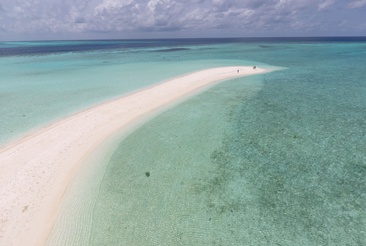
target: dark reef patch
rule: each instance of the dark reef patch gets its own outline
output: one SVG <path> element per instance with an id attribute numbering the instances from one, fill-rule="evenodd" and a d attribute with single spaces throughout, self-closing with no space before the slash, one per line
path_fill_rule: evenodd
<path id="1" fill-rule="evenodd" d="M 271 48 L 271 46 L 267 45 L 259 45 L 260 48 Z"/>
<path id="2" fill-rule="evenodd" d="M 162 49 L 151 51 L 154 52 L 173 52 L 182 51 L 191 50 L 188 48 L 171 48 L 167 49 Z"/>

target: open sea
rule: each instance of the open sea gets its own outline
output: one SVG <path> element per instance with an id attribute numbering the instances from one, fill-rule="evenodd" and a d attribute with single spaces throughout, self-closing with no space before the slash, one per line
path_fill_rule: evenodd
<path id="1" fill-rule="evenodd" d="M 48 240 L 48 245 L 160 245 L 366 245 L 366 37 L 349 37 L 345 38 L 256 38 L 80 41 L 0 42 L 0 146 L 67 116 L 101 103 L 186 73 L 219 66 L 244 65 L 270 68 L 274 66 L 287 68 L 266 74 L 250 76 L 226 81 L 163 112 L 141 125 L 128 135 L 118 136 L 106 148 L 96 152 L 75 177 L 66 194 L 54 228 Z"/>

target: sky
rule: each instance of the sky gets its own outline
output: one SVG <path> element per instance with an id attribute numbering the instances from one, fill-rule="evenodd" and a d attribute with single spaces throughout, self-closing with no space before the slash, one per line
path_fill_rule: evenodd
<path id="1" fill-rule="evenodd" d="M 56 40 L 79 39 L 117 39 L 140 38 L 173 38 L 218 37 L 257 37 L 340 36 L 366 36 L 366 0 L 203 0 L 0 0 L 0 40 L 4 41 L 15 40 Z"/>

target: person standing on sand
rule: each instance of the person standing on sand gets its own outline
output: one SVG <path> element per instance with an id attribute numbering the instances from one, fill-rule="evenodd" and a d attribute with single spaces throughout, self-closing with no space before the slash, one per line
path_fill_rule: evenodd
<path id="1" fill-rule="evenodd" d="M 256 66 L 253 66 L 253 69 L 256 69 Z"/>

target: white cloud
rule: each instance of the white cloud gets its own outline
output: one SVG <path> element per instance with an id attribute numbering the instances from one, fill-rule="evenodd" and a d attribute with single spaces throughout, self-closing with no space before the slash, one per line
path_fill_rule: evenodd
<path id="1" fill-rule="evenodd" d="M 103 0 L 102 3 L 101 3 L 97 6 L 95 8 L 96 13 L 106 12 L 121 9 L 130 5 L 133 3 L 133 0 Z"/>
<path id="2" fill-rule="evenodd" d="M 325 0 L 321 2 L 318 6 L 318 10 L 322 10 L 326 9 L 335 3 L 335 0 Z"/>
<path id="3" fill-rule="evenodd" d="M 364 6 L 365 4 L 366 6 L 366 0 L 357 0 L 355 1 L 354 1 L 350 3 L 346 6 L 349 6 L 347 7 L 352 9 L 356 8 L 360 8 Z"/>
<path id="4" fill-rule="evenodd" d="M 356 22 L 352 10 L 342 8 L 342 1 L 332 0 L 62 0 L 1 0 L 0 9 L 0 28 L 10 33 L 16 33 L 24 35 L 30 34 L 46 34 L 51 33 L 65 36 L 69 33 L 123 33 L 127 32 L 146 33 L 146 38 L 151 33 L 177 33 L 181 31 L 204 34 L 208 31 L 212 33 L 229 32 L 245 35 L 253 30 L 264 32 L 281 34 L 284 29 L 288 32 L 302 30 L 310 32 L 317 29 L 320 25 L 325 29 L 336 28 L 334 23 L 338 23 L 339 13 L 345 11 L 344 18 L 348 14 L 350 19 L 354 18 L 354 21 L 349 21 L 350 26 Z M 347 5 L 349 9 L 362 7 L 366 4 L 366 0 L 355 0 Z M 326 14 L 327 22 L 323 21 Z M 330 8 L 336 5 L 340 8 Z"/>

